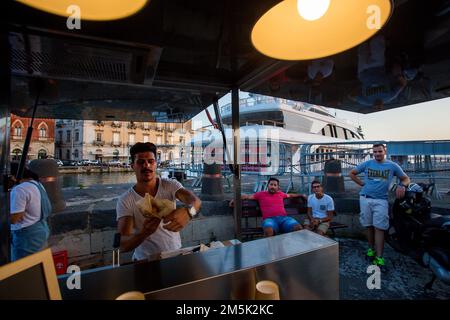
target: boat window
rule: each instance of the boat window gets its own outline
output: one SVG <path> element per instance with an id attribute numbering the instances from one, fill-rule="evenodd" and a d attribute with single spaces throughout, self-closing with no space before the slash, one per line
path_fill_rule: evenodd
<path id="1" fill-rule="evenodd" d="M 336 129 L 337 135 L 336 137 L 341 139 L 345 139 L 346 137 L 346 135 L 344 131 L 344 128 L 340 127 L 335 127 Z"/>

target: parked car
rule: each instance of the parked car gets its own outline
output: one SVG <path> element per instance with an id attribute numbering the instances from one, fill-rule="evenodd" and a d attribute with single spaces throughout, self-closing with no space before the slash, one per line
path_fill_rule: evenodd
<path id="1" fill-rule="evenodd" d="M 62 160 L 63 165 L 66 166 L 77 166 L 78 162 L 77 164 L 77 161 L 73 160 Z"/>
<path id="2" fill-rule="evenodd" d="M 111 160 L 106 163 L 110 166 L 118 166 L 116 167 L 122 166 L 122 162 L 118 160 Z"/>
<path id="3" fill-rule="evenodd" d="M 62 161 L 59 159 L 53 159 L 57 164 L 59 167 L 63 166 L 64 165 L 63 161 Z"/>
<path id="4" fill-rule="evenodd" d="M 95 166 L 101 165 L 101 164 L 100 160 L 88 160 L 87 163 L 87 165 L 97 165 Z"/>

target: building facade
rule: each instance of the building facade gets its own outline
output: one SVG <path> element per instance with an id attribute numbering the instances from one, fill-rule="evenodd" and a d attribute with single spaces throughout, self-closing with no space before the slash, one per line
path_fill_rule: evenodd
<path id="1" fill-rule="evenodd" d="M 27 158 L 28 160 L 37 159 L 53 158 L 55 149 L 55 139 L 54 135 L 55 131 L 55 119 L 45 119 L 35 118 L 33 124 L 33 131 Z M 32 118 L 27 118 L 21 117 L 11 114 L 10 141 L 10 156 L 12 161 L 19 161 L 22 154 L 27 131 Z"/>
<path id="2" fill-rule="evenodd" d="M 130 157 L 129 152 L 130 147 L 138 142 L 151 142 L 158 146 L 158 153 L 157 157 L 159 161 L 178 161 L 183 155 L 185 142 L 188 141 L 193 134 L 190 121 L 183 124 L 177 123 L 156 123 L 144 122 L 110 121 L 74 120 L 57 120 L 55 141 L 56 151 L 56 157 L 62 160 L 72 160 L 76 161 L 85 160 L 98 160 L 101 162 L 119 161 L 123 163 L 128 163 Z"/>

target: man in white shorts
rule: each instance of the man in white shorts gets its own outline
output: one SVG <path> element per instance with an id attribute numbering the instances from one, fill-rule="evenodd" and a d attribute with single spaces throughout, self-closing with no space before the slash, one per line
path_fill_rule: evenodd
<path id="1" fill-rule="evenodd" d="M 185 189 L 177 180 L 161 178 L 156 175 L 157 164 L 156 160 L 157 150 L 155 144 L 148 143 L 137 143 L 131 147 L 130 152 L 132 163 L 131 165 L 136 175 L 137 183 L 119 198 L 116 209 L 117 213 L 118 230 L 121 235 L 120 249 L 124 251 L 129 251 L 134 249 L 133 260 L 142 260 L 164 251 L 176 250 L 181 248 L 181 241 L 179 233 L 200 210 L 201 200 L 190 191 Z M 136 204 L 147 193 L 156 198 L 172 200 L 173 204 L 173 211 L 163 219 L 153 218 L 144 218 Z M 185 207 L 176 209 L 176 198 L 184 203 Z"/>
<path id="2" fill-rule="evenodd" d="M 332 198 L 328 195 L 323 193 L 323 188 L 319 181 L 314 180 L 311 184 L 313 194 L 308 197 L 307 206 L 307 217 L 304 221 L 304 227 L 309 230 L 313 231 L 323 236 L 325 236 L 330 225 L 334 211 L 334 202 Z"/>
<path id="3" fill-rule="evenodd" d="M 376 265 L 385 270 L 385 262 L 383 257 L 384 243 L 384 233 L 389 227 L 388 200 L 388 189 L 394 175 L 400 179 L 401 183 L 396 190 L 396 195 L 398 199 L 404 197 L 406 187 L 410 184 L 410 178 L 405 174 L 399 165 L 394 162 L 385 159 L 386 151 L 386 147 L 382 144 L 373 144 L 373 151 L 374 159 L 363 162 L 350 172 L 349 176 L 354 182 L 363 187 L 360 192 L 360 222 L 368 231 L 368 243 L 369 247 L 366 255 Z M 364 173 L 364 182 L 356 176 L 360 173 Z"/>

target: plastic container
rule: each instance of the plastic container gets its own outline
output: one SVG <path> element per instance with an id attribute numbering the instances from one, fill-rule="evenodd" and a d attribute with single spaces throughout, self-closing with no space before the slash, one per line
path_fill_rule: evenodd
<path id="1" fill-rule="evenodd" d="M 67 258 L 67 250 L 63 250 L 61 251 L 55 252 L 52 254 L 57 275 L 61 275 L 66 273 L 68 265 Z"/>

